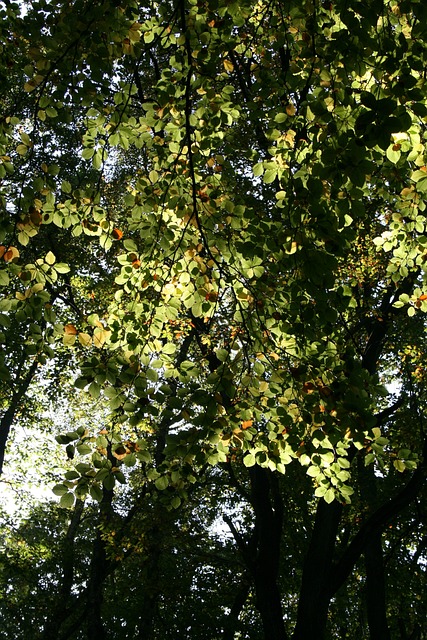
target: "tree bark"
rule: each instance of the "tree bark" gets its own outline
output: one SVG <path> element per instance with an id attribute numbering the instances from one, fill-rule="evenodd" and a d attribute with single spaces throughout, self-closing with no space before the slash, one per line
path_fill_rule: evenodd
<path id="1" fill-rule="evenodd" d="M 87 640 L 107 640 L 107 633 L 102 620 L 102 610 L 104 582 L 109 572 L 109 565 L 106 553 L 106 543 L 102 536 L 102 530 L 110 521 L 113 514 L 112 503 L 114 491 L 103 488 L 103 497 L 99 505 L 99 519 L 96 534 L 93 546 L 89 580 L 87 590 L 87 598 L 86 602 L 87 618 L 86 626 Z"/>
<path id="2" fill-rule="evenodd" d="M 140 607 L 141 613 L 138 624 L 136 636 L 138 640 L 153 640 L 155 615 L 157 611 L 158 600 L 161 592 L 160 585 L 160 564 L 163 531 L 159 526 L 155 525 L 145 535 L 150 540 L 149 545 L 146 551 L 148 558 L 144 570 L 144 576 L 142 588 L 142 596 L 140 599 Z"/>
<path id="3" fill-rule="evenodd" d="M 373 535 L 367 542 L 364 554 L 365 558 L 366 578 L 366 600 L 368 624 L 371 640 L 391 640 L 390 632 L 388 627 L 386 611 L 386 593 L 384 571 L 382 541 L 382 536 L 380 531 L 376 531 Z"/>
<path id="4" fill-rule="evenodd" d="M 18 388 L 13 394 L 9 406 L 0 421 L 0 476 L 2 475 L 7 442 L 13 421 L 18 410 L 23 402 L 29 386 L 35 374 L 38 365 L 38 361 L 33 361 L 27 373 L 21 381 L 17 384 Z M 19 380 L 19 374 L 17 374 Z"/>
<path id="5" fill-rule="evenodd" d="M 330 584 L 333 567 L 333 562 L 336 539 L 342 511 L 342 505 L 335 501 L 328 505 L 322 498 L 318 504 L 311 540 L 304 564 L 301 588 L 298 607 L 297 622 L 292 639 L 297 640 L 322 640 L 325 636 L 329 604 L 333 593 L 330 588 Z"/>
<path id="6" fill-rule="evenodd" d="M 251 585 L 251 581 L 247 576 L 243 578 L 240 586 L 236 593 L 234 601 L 229 614 L 225 619 L 224 630 L 222 640 L 234 640 L 236 631 L 238 630 L 239 616 L 244 606 L 249 594 Z"/>
<path id="7" fill-rule="evenodd" d="M 384 570 L 382 542 L 382 529 L 377 529 L 367 538 L 364 551 L 364 555 L 366 575 L 366 583 L 365 598 L 369 630 L 372 640 L 390 640 L 390 633 L 388 627 L 386 611 L 386 592 Z M 358 471 L 361 496 L 364 501 L 369 513 L 375 511 L 378 501 L 376 479 L 373 466 L 365 467 L 363 460 L 358 459 Z"/>
<path id="8" fill-rule="evenodd" d="M 280 592 L 277 583 L 279 572 L 280 548 L 283 514 L 283 506 L 281 497 L 279 492 L 277 476 L 257 465 L 248 469 L 251 482 L 251 500 L 255 515 L 255 530 L 257 542 L 257 551 L 255 559 L 250 568 L 254 576 L 256 595 L 256 604 L 261 616 L 266 640 L 287 640 L 283 617 Z"/>
<path id="9" fill-rule="evenodd" d="M 63 622 L 74 612 L 68 608 L 74 578 L 75 544 L 75 538 L 80 522 L 84 504 L 82 500 L 77 500 L 73 512 L 67 531 L 65 538 L 62 555 L 62 578 L 57 597 L 56 605 L 54 606 L 50 616 L 46 623 L 43 635 L 43 640 L 57 640 Z"/>

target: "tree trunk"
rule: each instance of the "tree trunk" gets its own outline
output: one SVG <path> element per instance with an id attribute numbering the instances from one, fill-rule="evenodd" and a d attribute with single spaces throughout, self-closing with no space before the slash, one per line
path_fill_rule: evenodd
<path id="1" fill-rule="evenodd" d="M 143 583 L 142 588 L 142 596 L 140 599 L 140 607 L 141 613 L 138 624 L 137 635 L 137 640 L 153 640 L 154 625 L 155 615 L 157 611 L 158 600 L 160 593 L 160 562 L 163 530 L 155 525 L 146 534 L 146 539 L 150 540 L 148 549 L 146 551 L 148 558 L 145 566 Z"/>
<path id="2" fill-rule="evenodd" d="M 49 618 L 46 623 L 43 635 L 43 640 L 58 640 L 60 630 L 63 623 L 74 611 L 68 607 L 74 578 L 75 544 L 75 538 L 82 514 L 84 504 L 82 500 L 77 500 L 73 512 L 66 534 L 62 555 L 62 578 L 57 597 L 57 601 Z"/>
<path id="3" fill-rule="evenodd" d="M 15 417 L 16 413 L 25 399 L 25 395 L 37 369 L 38 362 L 34 360 L 25 376 L 17 385 L 18 389 L 13 394 L 9 406 L 0 421 L 0 477 L 2 474 L 5 454 L 7 442 L 12 424 Z M 18 374 L 17 377 L 19 381 Z"/>
<path id="4" fill-rule="evenodd" d="M 342 507 L 338 502 L 326 503 L 322 498 L 318 504 L 315 522 L 309 547 L 304 564 L 302 580 L 297 617 L 297 622 L 293 636 L 293 640 L 322 640 L 325 636 L 329 603 L 333 594 L 330 588 L 330 581 L 332 573 L 336 538 L 342 511 Z"/>
<path id="5" fill-rule="evenodd" d="M 87 602 L 86 606 L 87 614 L 87 621 L 86 625 L 87 633 L 87 640 L 107 640 L 107 634 L 102 619 L 102 610 L 104 582 L 108 574 L 109 568 L 105 548 L 106 544 L 102 536 L 102 531 L 109 522 L 113 514 L 112 504 L 113 494 L 113 490 L 108 490 L 103 487 L 103 497 L 99 505 L 99 519 L 95 539 L 93 545 L 92 557 L 87 592 Z"/>
<path id="6" fill-rule="evenodd" d="M 388 626 L 386 612 L 386 596 L 383 561 L 382 538 L 381 532 L 377 531 L 367 543 L 364 554 L 365 558 L 366 578 L 366 599 L 368 623 L 371 640 L 390 640 L 391 637 Z"/>
<path id="7" fill-rule="evenodd" d="M 371 640 L 390 640 L 390 634 L 387 621 L 386 608 L 386 591 L 384 571 L 382 541 L 382 529 L 377 529 L 371 533 L 366 542 L 364 553 L 366 576 L 366 590 L 365 594 L 368 623 Z M 359 459 L 358 470 L 360 481 L 361 496 L 370 512 L 374 512 L 378 505 L 377 485 L 373 466 L 365 467 L 363 461 Z"/>
<path id="8" fill-rule="evenodd" d="M 225 619 L 223 637 L 222 635 L 222 640 L 234 640 L 236 631 L 238 630 L 239 616 L 244 606 L 250 592 L 251 582 L 250 578 L 247 576 L 242 579 L 240 587 L 236 593 L 234 601 L 229 614 Z"/>
<path id="9" fill-rule="evenodd" d="M 279 491 L 277 477 L 270 472 L 255 465 L 249 471 L 251 483 L 251 500 L 255 515 L 255 530 L 257 542 L 257 551 L 255 560 L 250 567 L 254 577 L 256 593 L 256 604 L 261 616 L 266 640 L 288 640 L 284 625 L 280 593 L 277 583 L 279 572 L 280 547 L 283 513 L 283 505 Z"/>

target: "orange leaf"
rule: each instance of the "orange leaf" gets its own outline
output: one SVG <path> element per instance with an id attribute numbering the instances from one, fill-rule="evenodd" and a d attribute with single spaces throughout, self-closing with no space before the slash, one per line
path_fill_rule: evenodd
<path id="1" fill-rule="evenodd" d="M 418 297 L 420 298 L 417 298 L 421 301 L 427 300 L 427 295 L 425 294 L 424 294 Z"/>
<path id="2" fill-rule="evenodd" d="M 42 217 L 40 211 L 33 207 L 31 207 L 29 211 L 30 217 L 31 222 L 36 226 L 40 226 L 42 222 Z"/>
<path id="3" fill-rule="evenodd" d="M 116 228 L 114 228 L 112 232 L 112 235 L 114 239 L 119 240 L 123 237 L 123 233 L 120 229 Z"/>
<path id="4" fill-rule="evenodd" d="M 310 394 L 314 392 L 315 388 L 315 386 L 313 382 L 305 382 L 303 386 L 303 391 L 308 394 Z"/>
<path id="5" fill-rule="evenodd" d="M 112 453 L 112 454 L 116 459 L 121 460 L 127 456 L 130 452 L 128 448 L 123 445 L 119 445 Z"/>
<path id="6" fill-rule="evenodd" d="M 7 250 L 3 255 L 5 262 L 10 262 L 16 258 L 18 258 L 20 254 L 19 255 L 19 251 L 16 247 L 10 246 Z"/>
<path id="7" fill-rule="evenodd" d="M 253 420 L 245 420 L 247 421 L 242 421 L 242 429 L 244 430 L 252 426 L 253 424 Z"/>
<path id="8" fill-rule="evenodd" d="M 67 335 L 77 335 L 78 332 L 75 326 L 71 324 L 68 324 L 64 326 L 64 333 Z"/>

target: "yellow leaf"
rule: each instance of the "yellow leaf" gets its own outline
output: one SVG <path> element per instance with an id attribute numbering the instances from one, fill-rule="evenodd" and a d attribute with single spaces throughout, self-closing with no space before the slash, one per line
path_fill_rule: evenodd
<path id="1" fill-rule="evenodd" d="M 225 58 L 223 62 L 224 68 L 228 73 L 232 73 L 234 69 L 234 65 L 233 64 L 230 60 L 226 59 Z"/>
<path id="2" fill-rule="evenodd" d="M 49 265 L 53 265 L 55 263 L 56 259 L 54 254 L 50 251 L 46 254 L 45 258 L 45 262 Z"/>
<path id="3" fill-rule="evenodd" d="M 92 343 L 92 339 L 90 335 L 86 333 L 82 332 L 78 334 L 78 339 L 80 343 L 83 347 L 89 347 Z"/>
<path id="4" fill-rule="evenodd" d="M 32 92 L 37 86 L 32 79 L 24 84 L 24 91 L 30 93 L 28 92 Z"/>
<path id="5" fill-rule="evenodd" d="M 100 348 L 107 342 L 110 336 L 111 332 L 102 328 L 96 327 L 93 334 L 93 343 L 95 347 Z"/>
<path id="6" fill-rule="evenodd" d="M 63 344 L 66 346 L 70 346 L 74 345 L 76 339 L 76 335 L 68 334 L 64 334 L 63 339 Z"/>

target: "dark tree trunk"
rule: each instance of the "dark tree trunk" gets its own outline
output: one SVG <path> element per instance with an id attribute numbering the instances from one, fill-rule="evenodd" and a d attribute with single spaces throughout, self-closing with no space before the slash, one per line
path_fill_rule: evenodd
<path id="1" fill-rule="evenodd" d="M 84 504 L 82 500 L 77 500 L 64 541 L 62 556 L 62 578 L 57 597 L 57 601 L 45 626 L 43 636 L 43 640 L 58 640 L 60 630 L 64 622 L 74 611 L 68 607 L 74 578 L 75 544 L 75 538 L 82 514 Z"/>
<path id="2" fill-rule="evenodd" d="M 386 612 L 386 594 L 384 574 L 382 542 L 382 537 L 381 532 L 375 532 L 367 543 L 364 554 L 365 558 L 366 578 L 366 600 L 368 623 L 371 640 L 390 640 L 391 637 L 388 626 Z"/>
<path id="3" fill-rule="evenodd" d="M 366 578 L 366 584 L 365 599 L 370 636 L 372 640 L 390 640 L 390 634 L 387 621 L 386 608 L 386 590 L 384 570 L 382 542 L 382 529 L 376 529 L 367 539 L 364 551 Z M 373 466 L 366 467 L 363 461 L 359 460 L 358 468 L 361 496 L 364 501 L 369 512 L 374 512 L 378 505 L 378 499 L 376 479 Z"/>
<path id="4" fill-rule="evenodd" d="M 298 609 L 297 622 L 293 636 L 293 640 L 322 640 L 325 636 L 329 603 L 333 594 L 330 588 L 336 539 L 343 506 L 336 502 L 328 504 L 321 499 L 318 504 L 316 516 L 309 548 L 304 563 L 302 581 Z"/>
<path id="5" fill-rule="evenodd" d="M 256 600 L 256 606 L 260 613 L 263 626 L 265 640 L 286 640 L 287 636 L 284 625 L 279 589 L 275 580 L 271 572 L 268 570 L 258 570 L 255 578 Z"/>
<path id="6" fill-rule="evenodd" d="M 6 446 L 10 431 L 18 405 L 11 404 L 7 410 L 4 414 L 0 422 L 0 476 L 1 476 L 3 469 Z"/>
<path id="7" fill-rule="evenodd" d="M 225 620 L 224 629 L 222 640 L 234 640 L 236 631 L 238 630 L 239 616 L 243 608 L 248 597 L 251 585 L 251 579 L 247 576 L 243 578 L 239 589 L 237 590 L 234 601 L 229 614 Z"/>
<path id="8" fill-rule="evenodd" d="M 87 590 L 86 610 L 87 610 L 86 624 L 87 640 L 107 640 L 107 634 L 102 619 L 102 611 L 104 582 L 109 572 L 109 564 L 106 553 L 106 543 L 102 536 L 102 532 L 111 520 L 113 513 L 112 505 L 113 491 L 103 488 L 103 497 L 99 505 L 99 520 L 93 547 L 89 579 Z M 108 456 L 111 458 L 111 451 Z"/>
<path id="9" fill-rule="evenodd" d="M 38 364 L 35 360 L 31 365 L 26 375 L 19 382 L 19 374 L 17 374 L 17 389 L 13 394 L 9 406 L 0 421 L 0 477 L 2 474 L 5 454 L 7 442 L 12 424 L 16 414 L 25 399 L 25 395 L 37 369 Z"/>
<path id="10" fill-rule="evenodd" d="M 254 577 L 256 596 L 256 604 L 261 616 L 266 640 L 288 640 L 284 625 L 280 593 L 277 583 L 279 572 L 280 548 L 283 514 L 283 505 L 279 490 L 277 476 L 257 465 L 249 469 L 251 484 L 251 500 L 255 515 L 255 529 L 257 544 L 257 551 L 255 560 L 250 567 Z"/>
<path id="11" fill-rule="evenodd" d="M 103 585 L 106 575 L 106 561 L 105 544 L 101 537 L 100 533 L 98 530 L 94 543 L 89 584 L 87 598 L 87 640 L 106 640 L 107 636 L 105 628 L 102 619 Z"/>
<path id="12" fill-rule="evenodd" d="M 137 635 L 138 640 L 152 640 L 154 631 L 154 623 L 158 605 L 158 600 L 160 593 L 160 564 L 162 540 L 162 531 L 158 526 L 154 526 L 146 534 L 146 538 L 150 538 L 149 546 L 146 552 L 148 557 L 145 567 L 142 589 L 142 594 L 140 598 L 140 606 L 141 614 L 138 622 Z"/>

